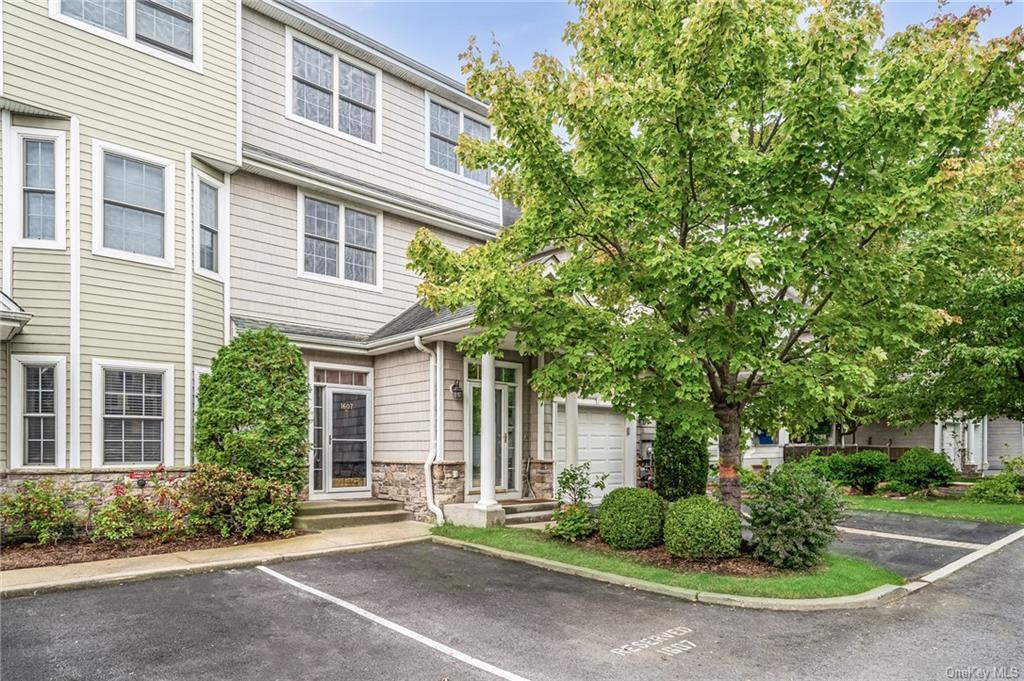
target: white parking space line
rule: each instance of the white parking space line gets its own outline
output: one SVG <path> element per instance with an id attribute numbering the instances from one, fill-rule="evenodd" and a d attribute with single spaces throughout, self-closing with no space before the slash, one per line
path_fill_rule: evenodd
<path id="1" fill-rule="evenodd" d="M 987 545 L 982 544 L 915 536 L 845 527 L 841 526 L 837 528 L 843 533 L 862 535 L 888 539 L 892 539 L 939 546 L 977 550 L 982 548 Z"/>
<path id="2" fill-rule="evenodd" d="M 1024 529 L 1023 529 L 985 546 L 928 574 L 919 578 L 920 582 L 933 583 L 954 573 L 962 568 L 975 562 L 1024 537 Z"/>
<path id="3" fill-rule="evenodd" d="M 295 580 L 262 565 L 256 568 L 283 582 L 343 608 L 357 615 L 397 633 L 420 643 L 446 655 L 507 681 L 530 681 L 526 678 L 500 668 L 461 652 L 366 610 L 360 607 Z"/>

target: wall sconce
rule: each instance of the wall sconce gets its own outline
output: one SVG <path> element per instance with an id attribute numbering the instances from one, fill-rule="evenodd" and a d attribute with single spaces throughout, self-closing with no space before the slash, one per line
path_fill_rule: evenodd
<path id="1" fill-rule="evenodd" d="M 459 381 L 455 381 L 450 387 L 450 391 L 454 399 L 461 401 L 463 398 L 463 389 Z"/>

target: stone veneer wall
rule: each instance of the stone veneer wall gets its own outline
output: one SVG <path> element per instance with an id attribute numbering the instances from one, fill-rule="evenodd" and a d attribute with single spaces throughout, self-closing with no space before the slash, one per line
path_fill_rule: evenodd
<path id="1" fill-rule="evenodd" d="M 530 485 L 524 491 L 524 495 L 528 495 L 532 488 L 533 498 L 544 499 L 554 499 L 554 484 L 553 461 L 549 460 L 544 460 L 532 459 L 528 461 L 528 468 L 525 477 Z"/>
<path id="2" fill-rule="evenodd" d="M 38 481 L 51 480 L 58 485 L 66 484 L 76 491 L 86 490 L 98 487 L 107 494 L 114 485 L 119 483 L 131 487 L 137 486 L 137 480 L 129 477 L 129 473 L 150 473 L 151 469 L 143 469 L 112 466 L 104 469 L 90 468 L 68 469 L 45 469 L 35 470 L 28 468 L 0 471 L 0 493 L 14 492 L 21 483 L 28 480 Z M 162 478 L 167 481 L 191 473 L 191 467 L 176 466 L 164 468 Z"/>
<path id="3" fill-rule="evenodd" d="M 373 497 L 403 502 L 404 509 L 413 512 L 416 519 L 421 521 L 434 522 L 434 515 L 427 509 L 422 462 L 382 462 L 374 461 L 373 466 Z M 464 461 L 442 461 L 433 464 L 432 471 L 435 504 L 442 507 L 446 504 L 464 502 Z"/>

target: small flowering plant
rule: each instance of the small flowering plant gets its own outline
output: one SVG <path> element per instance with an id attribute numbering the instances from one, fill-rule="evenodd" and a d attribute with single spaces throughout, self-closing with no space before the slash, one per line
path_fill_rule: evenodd
<path id="1" fill-rule="evenodd" d="M 40 543 L 54 543 L 73 534 L 77 515 L 76 508 L 84 499 L 83 493 L 77 492 L 65 485 L 58 486 L 48 480 L 41 481 L 25 481 L 18 487 L 17 492 L 0 495 L 0 517 L 4 521 L 6 533 L 25 534 L 30 536 Z"/>

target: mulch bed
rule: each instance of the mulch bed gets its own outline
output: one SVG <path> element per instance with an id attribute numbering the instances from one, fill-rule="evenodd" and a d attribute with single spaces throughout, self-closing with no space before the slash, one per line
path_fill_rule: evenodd
<path id="1" fill-rule="evenodd" d="M 614 555 L 625 556 L 642 563 L 658 567 L 679 571 L 697 571 L 729 576 L 750 577 L 764 577 L 782 575 L 786 572 L 745 555 L 724 559 L 684 559 L 673 556 L 662 546 L 657 546 L 646 549 L 634 550 L 621 550 L 613 549 L 595 534 L 577 543 L 592 550 Z"/>
<path id="2" fill-rule="evenodd" d="M 105 540 L 95 542 L 85 538 L 64 540 L 54 544 L 38 544 L 26 543 L 0 546 L 0 571 L 39 567 L 168 553 L 179 551 L 221 548 L 278 540 L 285 537 L 281 535 L 257 535 L 246 539 L 235 537 L 225 539 L 217 536 L 207 536 L 163 542 L 148 538 L 133 538 L 120 542 Z M 295 531 L 289 537 L 304 533 Z"/>

